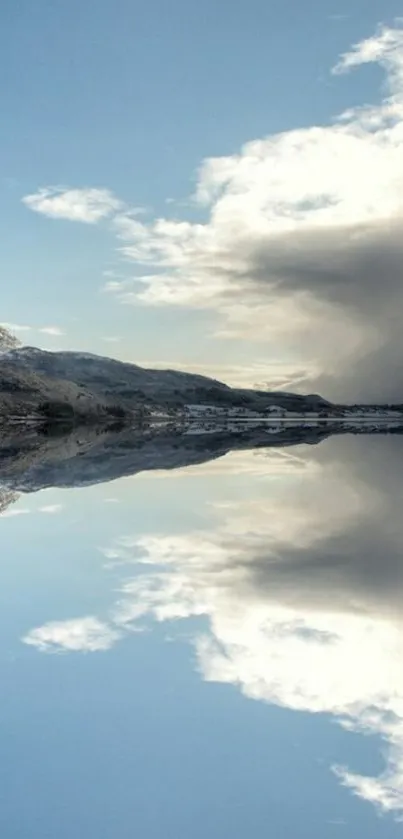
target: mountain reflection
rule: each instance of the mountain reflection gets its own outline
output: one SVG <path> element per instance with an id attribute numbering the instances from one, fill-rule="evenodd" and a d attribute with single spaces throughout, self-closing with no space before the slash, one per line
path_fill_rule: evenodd
<path id="1" fill-rule="evenodd" d="M 199 671 L 205 680 L 233 684 L 248 697 L 295 710 L 330 714 L 345 728 L 382 737 L 386 745 L 384 770 L 376 777 L 366 777 L 347 765 L 331 767 L 341 783 L 354 793 L 399 818 L 403 813 L 403 519 L 402 515 L 403 479 L 401 464 L 403 441 L 400 437 L 336 438 L 318 446 L 298 446 L 284 462 L 288 466 L 269 493 L 263 480 L 251 480 L 249 496 L 214 503 L 212 526 L 173 535 L 163 532 L 141 535 L 123 534 L 101 549 L 107 566 L 123 564 L 124 579 L 106 614 L 45 623 L 28 632 L 23 641 L 43 652 L 108 650 L 130 631 L 143 631 L 155 622 L 180 621 L 197 616 L 205 618 L 205 629 L 193 636 Z M 249 453 L 250 475 L 268 476 L 271 468 L 279 468 L 277 459 Z M 222 469 L 230 468 L 231 458 L 222 461 Z"/>

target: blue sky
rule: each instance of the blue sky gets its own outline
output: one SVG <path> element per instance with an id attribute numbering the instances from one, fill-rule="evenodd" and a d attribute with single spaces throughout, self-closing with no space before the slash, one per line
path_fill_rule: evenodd
<path id="1" fill-rule="evenodd" d="M 260 316 L 256 314 L 256 300 L 247 283 L 237 283 L 239 264 L 232 264 L 223 289 L 219 256 L 205 241 L 194 241 L 194 258 L 186 250 L 187 232 L 177 228 L 162 233 L 152 228 L 158 217 L 193 225 L 204 222 L 208 236 L 223 236 L 231 254 L 238 240 L 237 223 L 250 233 L 258 204 L 256 190 L 247 179 L 237 187 L 238 169 L 223 201 L 234 187 L 244 199 L 240 209 L 225 207 L 225 227 L 215 219 L 224 203 L 211 196 L 204 202 L 191 199 L 198 185 L 202 192 L 208 182 L 199 174 L 205 160 L 218 160 L 213 180 L 218 184 L 225 161 L 236 155 L 238 168 L 248 163 L 244 144 L 296 130 L 329 125 L 335 116 L 365 102 L 378 107 L 385 96 L 385 69 L 373 64 L 339 76 L 330 73 L 342 55 L 365 38 L 376 37 L 378 23 L 394 28 L 399 3 L 354 2 L 345 6 L 328 1 L 293 4 L 266 2 L 239 3 L 125 2 L 54 3 L 21 1 L 17 6 L 9 1 L 3 10 L 0 43 L 3 67 L 2 185 L 1 202 L 4 229 L 2 255 L 4 323 L 34 328 L 18 332 L 23 341 L 45 346 L 84 349 L 140 362 L 166 362 L 217 372 L 228 380 L 253 382 L 262 376 L 262 364 L 271 378 L 286 381 L 298 380 L 317 365 L 318 356 L 332 357 L 332 349 L 307 340 L 306 333 L 316 335 L 318 326 L 311 311 L 301 313 L 295 294 L 287 296 L 286 309 L 265 291 L 258 300 Z M 146 274 L 173 273 L 169 296 L 152 281 L 152 294 L 139 299 L 132 278 L 145 275 L 137 257 L 123 252 L 115 217 L 107 214 L 97 223 L 71 222 L 71 213 L 32 212 L 22 199 L 48 187 L 79 191 L 82 201 L 88 189 L 106 190 L 122 203 L 118 216 L 140 211 L 135 217 L 144 227 L 148 245 L 164 248 L 164 265 L 147 266 Z M 261 181 L 268 194 L 259 209 L 261 219 L 279 221 L 279 204 L 269 207 L 274 182 L 262 172 Z M 289 199 L 289 186 L 283 182 L 279 199 L 300 207 L 307 189 Z M 210 270 L 192 279 L 192 268 L 213 252 Z M 336 153 L 345 169 L 354 164 L 353 151 L 341 147 Z M 111 280 L 124 285 L 112 294 L 100 290 Z M 138 231 L 128 231 L 129 249 L 138 238 Z M 357 220 L 367 217 L 364 204 L 355 211 Z M 372 197 L 375 206 L 383 189 L 377 184 Z M 349 224 L 348 196 L 341 191 Z M 271 155 L 267 149 L 262 153 L 261 164 Z M 228 234 L 234 224 L 234 245 Z M 302 151 L 308 137 L 299 138 Z M 291 322 L 292 338 L 285 328 Z"/>
<path id="2" fill-rule="evenodd" d="M 2 318 L 23 341 L 49 348 L 84 349 L 142 363 L 172 364 L 245 384 L 259 381 L 320 390 L 326 395 L 360 398 L 402 394 L 403 38 L 400 3 L 358 2 L 168 2 L 6 0 L 1 11 L 2 144 L 0 206 L 2 217 Z M 277 836 L 322 837 L 341 831 L 350 836 L 392 839 L 401 832 L 393 817 L 403 811 L 402 661 L 400 576 L 401 528 L 399 458 L 386 447 L 343 442 L 314 452 L 276 452 L 270 458 L 241 455 L 179 474 L 148 476 L 79 491 L 56 490 L 21 498 L 1 516 L 1 731 L 6 772 L 0 815 L 4 836 L 15 839 L 33 830 L 70 839 L 78 824 L 88 839 L 145 835 L 160 839 L 162 823 L 174 837 L 263 834 L 274 825 Z"/>

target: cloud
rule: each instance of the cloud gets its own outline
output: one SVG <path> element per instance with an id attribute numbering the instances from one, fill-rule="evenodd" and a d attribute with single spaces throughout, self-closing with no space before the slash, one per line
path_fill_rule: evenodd
<path id="1" fill-rule="evenodd" d="M 258 389 L 265 389 L 270 386 L 277 390 L 291 390 L 297 386 L 299 382 L 304 381 L 311 371 L 297 363 L 278 363 L 256 358 L 248 364 L 233 364 L 225 363 L 205 364 L 182 361 L 165 357 L 164 361 L 159 362 L 147 359 L 136 359 L 135 363 L 145 368 L 177 370 L 207 376 L 237 387 L 254 387 Z"/>
<path id="2" fill-rule="evenodd" d="M 207 629 L 194 638 L 199 671 L 204 680 L 231 683 L 253 700 L 274 703 L 291 710 L 331 714 L 342 727 L 384 740 L 385 769 L 376 777 L 367 777 L 346 766 L 333 766 L 333 772 L 343 785 L 384 812 L 403 818 L 403 567 L 401 561 L 403 530 L 400 501 L 403 488 L 397 439 L 333 440 L 326 446 L 301 451 L 280 482 L 257 485 L 257 494 L 241 500 L 234 498 L 214 506 L 212 515 L 217 527 L 182 534 L 123 537 L 102 551 L 109 566 L 122 563 L 136 566 L 132 577 L 126 572 L 118 600 L 110 607 L 107 624 L 101 623 L 109 646 L 126 632 L 148 624 L 204 616 Z M 45 625 L 26 636 L 39 648 L 98 649 L 82 642 L 81 621 Z"/>
<path id="3" fill-rule="evenodd" d="M 371 585 L 349 589 L 349 572 L 343 583 L 343 567 L 349 557 L 335 555 L 340 573 L 326 569 L 326 550 L 320 562 L 321 545 L 314 538 L 303 568 L 282 568 L 281 545 L 265 547 L 262 532 L 243 540 L 243 549 L 237 551 L 234 538 L 232 544 L 201 539 L 197 534 L 186 537 L 150 539 L 142 545 L 147 569 L 152 569 L 124 585 L 122 601 L 117 604 L 114 621 L 123 628 L 152 617 L 158 622 L 204 615 L 209 621 L 208 631 L 195 639 L 199 670 L 204 679 L 232 684 L 250 698 L 305 712 L 332 714 L 341 726 L 383 738 L 386 748 L 386 767 L 377 778 L 366 777 L 336 765 L 333 770 L 341 782 L 357 795 L 374 804 L 382 811 L 403 815 L 403 681 L 401 671 L 403 648 L 403 628 L 401 616 L 374 608 L 376 599 L 375 588 L 367 598 L 365 592 Z M 333 576 L 337 583 L 335 595 L 331 594 Z M 299 587 L 304 572 L 308 575 L 303 587 Z"/>
<path id="4" fill-rule="evenodd" d="M 27 508 L 17 507 L 19 508 L 5 509 L 1 509 L 0 514 L 2 518 L 11 518 L 22 515 L 26 515 L 30 513 L 30 510 Z"/>
<path id="5" fill-rule="evenodd" d="M 32 328 L 28 325 L 24 325 L 11 323 L 6 322 L 1 324 L 1 328 L 10 332 L 10 333 L 19 332 L 24 332 L 28 331 Z M 11 340 L 13 336 L 11 335 Z"/>
<path id="6" fill-rule="evenodd" d="M 112 292 L 114 293 L 119 292 L 124 288 L 124 284 L 122 281 L 112 280 L 108 280 L 104 285 L 102 289 L 105 292 Z"/>
<path id="7" fill-rule="evenodd" d="M 57 514 L 63 510 L 63 504 L 53 504 L 41 506 L 35 510 L 25 507 L 8 508 L 10 504 L 15 503 L 19 496 L 15 493 L 0 489 L 0 516 L 3 518 L 11 518 L 22 515 L 27 515 L 33 512 L 37 512 L 45 514 Z"/>
<path id="8" fill-rule="evenodd" d="M 382 812 L 396 811 L 400 814 L 399 821 L 403 821 L 403 763 L 401 755 L 403 744 L 402 732 L 399 732 L 399 743 L 397 744 L 396 755 L 391 755 L 387 771 L 378 778 L 365 777 L 348 771 L 345 767 L 335 767 L 335 773 L 343 785 L 351 790 L 355 795 L 372 803 Z"/>
<path id="9" fill-rule="evenodd" d="M 334 66 L 335 75 L 367 62 L 378 62 L 386 73 L 387 95 L 379 105 L 358 107 L 342 114 L 330 124 L 289 131 L 247 143 L 236 155 L 205 160 L 200 169 L 195 199 L 208 215 L 204 223 L 159 218 L 147 224 L 118 214 L 112 222 L 121 241 L 121 255 L 141 266 L 135 281 L 108 283 L 108 290 L 125 302 L 216 308 L 223 316 L 219 335 L 267 341 L 277 357 L 297 358 L 306 375 L 299 388 L 304 389 L 314 380 L 331 398 L 398 398 L 403 385 L 400 361 L 403 344 L 398 314 L 403 304 L 401 279 L 403 214 L 403 29 L 381 28 L 373 37 L 359 43 Z"/>
<path id="10" fill-rule="evenodd" d="M 65 335 L 65 333 L 59 326 L 43 326 L 45 327 L 10 323 L 4 323 L 0 325 L 0 341 L 2 337 L 3 331 L 6 330 L 8 343 L 9 343 L 11 348 L 19 342 L 13 337 L 13 333 L 19 333 L 36 332 L 54 337 L 59 337 Z"/>
<path id="11" fill-rule="evenodd" d="M 343 54 L 333 70 L 334 74 L 346 73 L 352 68 L 365 64 L 377 62 L 384 66 L 389 75 L 390 86 L 399 95 L 401 94 L 403 79 L 403 29 L 393 29 L 383 26 L 379 26 L 375 35 L 359 42 L 349 51 Z"/>
<path id="12" fill-rule="evenodd" d="M 403 387 L 403 334 L 400 323 L 403 300 L 401 277 L 403 243 L 403 28 L 399 20 L 394 27 L 379 27 L 373 35 L 360 41 L 336 60 L 332 72 L 336 78 L 370 62 L 380 65 L 385 77 L 381 102 L 363 103 L 338 114 L 327 124 L 294 129 L 250 141 L 234 154 L 201 161 L 190 217 L 162 217 L 141 221 L 106 190 L 44 190 L 23 200 L 32 208 L 50 215 L 92 221 L 107 217 L 118 241 L 122 260 L 135 263 L 135 276 L 127 279 L 108 275 L 104 289 L 124 305 L 167 305 L 201 308 L 219 313 L 217 337 L 266 343 L 267 356 L 296 367 L 291 384 L 301 391 L 316 390 L 335 400 L 400 400 Z"/>
<path id="13" fill-rule="evenodd" d="M 119 637 L 119 631 L 91 616 L 71 620 L 50 622 L 28 633 L 23 639 L 24 643 L 34 647 L 43 652 L 85 652 L 104 651 L 110 648 Z"/>
<path id="14" fill-rule="evenodd" d="M 55 219 L 64 219 L 92 224 L 96 223 L 123 208 L 123 203 L 113 195 L 111 191 L 107 189 L 86 188 L 82 189 L 74 189 L 59 187 L 49 187 L 41 189 L 36 193 L 25 196 L 22 201 L 29 209 Z"/>
<path id="15" fill-rule="evenodd" d="M 65 333 L 59 327 L 55 326 L 48 326 L 46 327 L 41 327 L 39 330 L 40 332 L 48 335 L 57 337 L 59 336 L 63 336 Z"/>

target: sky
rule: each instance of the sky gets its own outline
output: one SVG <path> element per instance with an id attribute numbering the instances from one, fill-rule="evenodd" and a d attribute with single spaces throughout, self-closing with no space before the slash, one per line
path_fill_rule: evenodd
<path id="1" fill-rule="evenodd" d="M 328 439 L 323 445 L 236 454 L 178 472 L 148 474 L 78 490 L 52 489 L 16 497 L 0 492 L 0 728 L 2 751 L 0 830 L 9 839 L 30 835 L 105 839 L 147 836 L 185 837 L 267 835 L 300 839 L 339 835 L 389 839 L 400 836 L 403 815 L 402 546 L 400 443 L 396 437 Z M 23 342 L 51 349 L 78 349 L 154 366 L 170 366 L 210 374 L 230 383 L 314 391 L 338 400 L 402 400 L 403 24 L 396 0 L 206 2 L 113 0 L 4 0 L 0 13 L 2 285 L 1 322 Z"/>
<path id="2" fill-rule="evenodd" d="M 2 286 L 1 322 L 23 342 L 51 349 L 78 349 L 154 366 L 171 366 L 214 375 L 229 383 L 317 391 L 332 399 L 402 400 L 403 29 L 401 4 L 393 0 L 212 2 L 109 0 L 5 0 L 0 11 Z M 79 490 L 54 489 L 14 498 L 1 493 L 0 631 L 2 780 L 0 798 L 0 830 L 11 839 L 35 833 L 69 839 L 75 833 L 102 839 L 148 836 L 186 837 L 266 835 L 269 824 L 279 837 L 398 837 L 403 816 L 402 546 L 400 444 L 396 438 L 330 440 L 318 447 L 236 454 L 189 470 L 136 477 Z"/>
<path id="3" fill-rule="evenodd" d="M 250 3 L 135 2 L 131 1 L 9 2 L 1 11 L 2 109 L 1 209 L 3 221 L 2 272 L 3 276 L 2 319 L 24 343 L 54 348 L 86 350 L 146 364 L 172 366 L 213 374 L 232 384 L 265 384 L 321 392 L 332 399 L 396 399 L 401 389 L 400 271 L 401 253 L 403 105 L 403 34 L 400 3 L 359 0 L 342 5 L 324 0 L 295 4 L 254 0 Z"/>
<path id="4" fill-rule="evenodd" d="M 68 839 L 77 830 L 92 839 L 126 838 L 134 835 L 184 837 L 229 836 L 241 839 L 250 831 L 263 836 L 269 823 L 277 837 L 367 836 L 371 839 L 394 839 L 401 835 L 403 751 L 402 656 L 401 479 L 395 439 L 353 438 L 327 440 L 322 446 L 235 453 L 202 466 L 162 473 L 147 473 L 87 488 L 46 490 L 14 499 L 1 515 L 0 655 L 2 694 L 0 725 L 4 766 L 0 812 L 0 826 L 9 837 L 56 835 Z"/>

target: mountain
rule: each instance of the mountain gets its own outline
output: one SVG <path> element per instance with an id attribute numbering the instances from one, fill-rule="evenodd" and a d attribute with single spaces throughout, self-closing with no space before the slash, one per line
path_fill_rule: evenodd
<path id="1" fill-rule="evenodd" d="M 0 345 L 0 486 L 6 506 L 13 501 L 15 491 L 33 491 L 52 486 L 81 486 L 110 480 L 148 470 L 177 468 L 209 461 L 234 450 L 317 443 L 332 434 L 353 433 L 403 433 L 403 406 L 335 406 L 319 396 L 232 388 L 221 382 L 203 376 L 176 371 L 148 369 L 95 355 L 75 352 L 48 352 L 32 347 L 15 347 L 6 337 Z"/>
<path id="2" fill-rule="evenodd" d="M 241 421 L 280 418 L 285 420 L 318 419 L 322 421 L 347 418 L 363 419 L 403 417 L 403 406 L 346 406 L 334 405 L 316 394 L 302 395 L 280 391 L 261 391 L 231 387 L 219 381 L 203 376 L 179 371 L 148 369 L 97 355 L 75 352 L 49 352 L 32 347 L 21 347 L 3 350 L 0 354 L 0 428 L 16 422 L 30 423 L 64 421 L 73 425 L 109 423 L 114 419 L 129 426 L 141 425 L 159 422 L 202 424 L 213 421 L 225 425 L 234 420 Z"/>
<path id="3" fill-rule="evenodd" d="M 30 422 L 54 416 L 73 419 L 97 421 L 108 415 L 108 406 L 87 389 L 78 385 L 73 381 L 51 377 L 39 372 L 20 362 L 6 352 L 0 355 L 0 429 L 11 422 Z"/>
<path id="4" fill-rule="evenodd" d="M 123 428 L 119 430 L 89 425 L 63 432 L 60 426 L 55 425 L 41 432 L 19 428 L 9 435 L 0 439 L 0 515 L 2 492 L 5 506 L 15 500 L 14 492 L 32 492 L 51 487 L 81 487 L 114 480 L 146 471 L 169 470 L 202 464 L 222 457 L 232 451 L 266 449 L 319 443 L 331 435 L 367 433 L 378 434 L 391 433 L 403 435 L 403 420 L 401 423 L 369 425 L 334 422 L 310 425 L 306 423 L 275 423 L 228 428 L 212 428 L 208 431 L 178 430 L 166 424 L 153 428 Z"/>
<path id="5" fill-rule="evenodd" d="M 6 394 L 13 394 L 5 403 L 5 410 L 11 410 L 14 404 L 16 415 L 22 411 L 26 416 L 30 409 L 36 414 L 43 402 L 68 403 L 82 418 L 87 412 L 91 417 L 103 413 L 122 417 L 133 416 L 176 415 L 189 406 L 200 406 L 225 410 L 231 409 L 241 409 L 261 414 L 274 407 L 298 413 L 325 410 L 330 404 L 317 395 L 302 396 L 283 392 L 267 392 L 232 388 L 221 382 L 199 375 L 169 370 L 144 369 L 136 365 L 90 354 L 74 352 L 49 352 L 30 347 L 23 347 L 9 350 L 0 356 L 0 410 Z M 65 404 L 63 416 L 68 412 Z M 53 412 L 57 415 L 57 404 Z"/>

